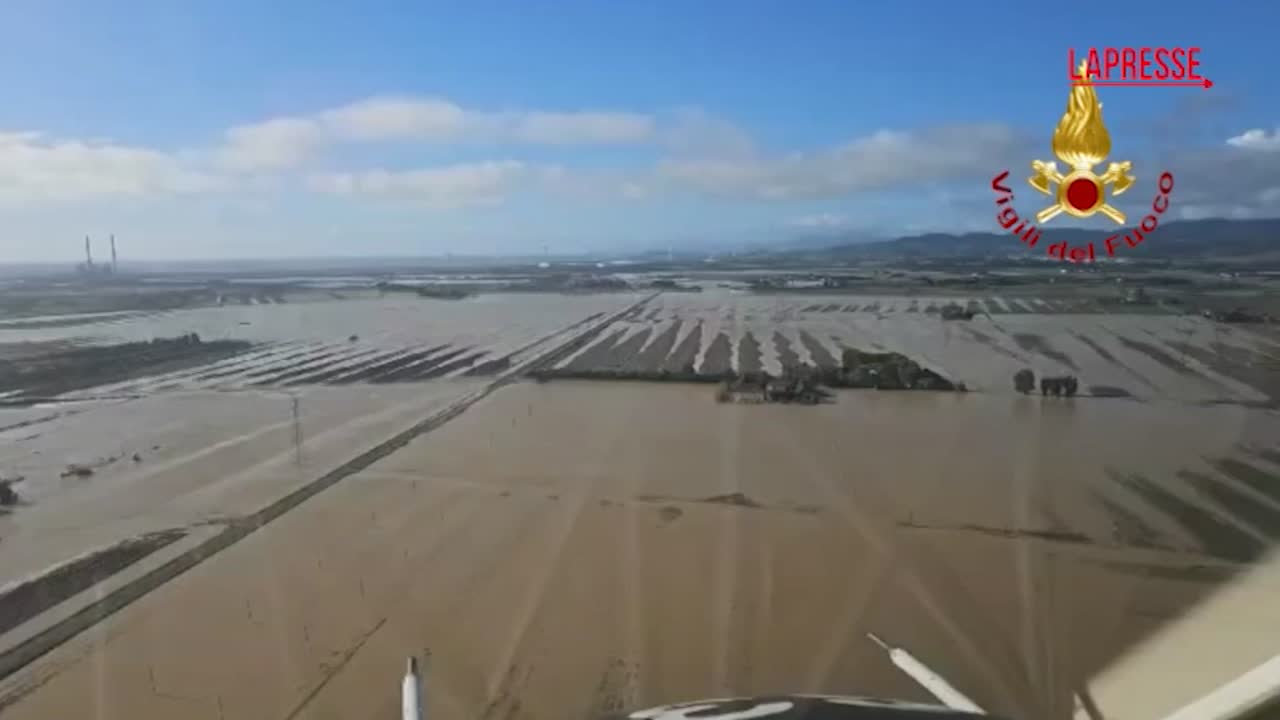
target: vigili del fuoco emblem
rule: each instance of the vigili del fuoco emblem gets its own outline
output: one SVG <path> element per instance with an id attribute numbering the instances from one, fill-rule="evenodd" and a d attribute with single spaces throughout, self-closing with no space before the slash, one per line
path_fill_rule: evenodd
<path id="1" fill-rule="evenodd" d="M 1067 108 L 1053 133 L 1052 148 L 1054 155 L 1069 167 L 1067 174 L 1060 173 L 1056 162 L 1035 160 L 1030 164 L 1035 174 L 1028 179 L 1029 184 L 1043 194 L 1055 196 L 1055 203 L 1039 211 L 1036 217 L 1041 224 L 1063 212 L 1083 219 L 1100 212 L 1118 224 L 1124 224 L 1126 219 L 1124 213 L 1107 203 L 1107 190 L 1110 186 L 1112 196 L 1122 194 L 1134 184 L 1135 178 L 1129 174 L 1132 166 L 1130 161 L 1109 163 L 1105 172 L 1098 176 L 1092 169 L 1103 162 L 1111 152 L 1111 140 L 1102 118 L 1102 107 L 1094 87 L 1088 83 L 1071 87 Z M 1085 63 L 1081 62 L 1081 75 L 1088 71 Z"/>

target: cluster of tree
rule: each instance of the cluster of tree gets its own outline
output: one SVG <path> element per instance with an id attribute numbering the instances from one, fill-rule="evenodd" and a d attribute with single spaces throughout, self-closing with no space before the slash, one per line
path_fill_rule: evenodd
<path id="1" fill-rule="evenodd" d="M 470 296 L 474 293 L 466 287 L 450 285 L 409 285 L 385 281 L 381 281 L 374 286 L 383 294 L 390 292 L 412 293 L 422 297 L 437 299 L 462 299 Z"/>
<path id="2" fill-rule="evenodd" d="M 817 379 L 811 376 L 799 376 L 792 374 L 767 382 L 766 387 L 766 399 L 772 402 L 811 404 L 817 404 L 829 398 L 830 394 L 818 384 Z"/>
<path id="3" fill-rule="evenodd" d="M 904 355 L 892 352 L 878 353 L 866 352 L 854 349 L 845 349 L 842 355 L 841 368 L 815 369 L 808 371 L 815 374 L 821 383 L 832 387 L 869 388 L 892 390 L 964 390 L 963 384 L 955 384 L 932 371 L 923 367 Z"/>
<path id="4" fill-rule="evenodd" d="M 1068 397 L 1074 396 L 1078 390 L 1078 380 L 1073 376 L 1062 376 L 1058 377 L 1042 377 L 1039 385 L 1042 395 L 1064 395 Z M 1036 387 L 1035 374 L 1029 369 L 1023 369 L 1014 374 L 1014 383 L 1016 391 L 1023 394 L 1028 394 L 1034 391 Z"/>
<path id="5" fill-rule="evenodd" d="M 752 279 L 749 283 L 750 288 L 754 291 L 768 291 L 782 289 L 786 288 L 788 284 L 787 278 L 778 276 L 772 276 L 768 277 L 760 277 Z"/>
<path id="6" fill-rule="evenodd" d="M 631 290 L 630 284 L 624 279 L 610 275 L 587 275 L 585 276 L 572 276 L 563 284 L 563 288 L 567 290 L 619 291 Z"/>
<path id="7" fill-rule="evenodd" d="M 703 287 L 695 285 L 683 285 L 672 279 L 656 279 L 650 282 L 649 287 L 670 292 L 701 292 Z"/>
<path id="8" fill-rule="evenodd" d="M 1077 379 L 1073 376 L 1061 376 L 1063 377 L 1041 378 L 1040 383 L 1041 395 L 1063 395 L 1070 397 L 1075 395 L 1078 388 Z"/>
<path id="9" fill-rule="evenodd" d="M 1014 384 L 1016 391 L 1022 394 L 1028 394 L 1034 390 L 1036 386 L 1034 372 L 1029 369 L 1023 369 L 1014 374 Z"/>
<path id="10" fill-rule="evenodd" d="M 539 380 L 579 378 L 585 379 L 636 380 L 678 382 L 721 383 L 721 393 L 756 394 L 772 397 L 778 402 L 818 402 L 825 394 L 821 387 L 905 390 L 965 391 L 964 384 L 952 382 L 901 354 L 892 352 L 878 353 L 847 349 L 843 352 L 841 367 L 817 367 L 806 364 L 787 368 L 781 377 L 775 377 L 763 372 L 749 373 L 736 373 L 730 370 L 718 373 L 700 373 L 690 364 L 678 370 L 648 370 L 609 368 L 585 369 L 559 368 L 542 368 L 531 371 L 529 375 Z"/>
<path id="11" fill-rule="evenodd" d="M 0 506 L 7 507 L 18 504 L 20 498 L 17 492 L 12 486 L 22 479 L 17 477 L 16 479 L 0 479 Z"/>
<path id="12" fill-rule="evenodd" d="M 386 281 L 381 281 L 375 284 L 375 288 L 381 293 L 394 292 L 412 293 L 417 291 L 417 286 L 408 285 Z"/>
<path id="13" fill-rule="evenodd" d="M 775 378 L 766 373 L 748 373 L 736 378 L 727 379 L 721 382 L 717 394 L 717 401 L 724 402 L 747 400 L 753 402 L 817 404 L 830 397 L 830 393 L 821 387 L 816 374 L 808 371 L 806 367 L 800 367 L 787 372 L 781 377 Z"/>
<path id="14" fill-rule="evenodd" d="M 442 286 L 422 286 L 417 289 L 417 294 L 421 297 L 436 299 L 456 300 L 467 298 L 473 294 L 469 291 L 458 287 Z"/>

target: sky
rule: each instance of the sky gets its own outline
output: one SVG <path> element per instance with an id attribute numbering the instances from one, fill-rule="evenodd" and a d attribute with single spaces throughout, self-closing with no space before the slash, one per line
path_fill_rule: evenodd
<path id="1" fill-rule="evenodd" d="M 1109 46 L 1200 47 L 1200 70 L 1215 86 L 1203 88 L 1098 88 L 1113 147 L 1111 160 L 1130 159 L 1139 182 L 1114 205 L 1141 214 L 1163 169 L 1175 173 L 1174 214 L 1182 218 L 1280 216 L 1280 66 L 1272 56 L 1280 2 L 1244 0 L 1213 11 L 1210 3 L 1181 0 L 1100 4 L 1092 17 L 1071 3 L 848 2 L 626 2 L 607 0 L 400 2 L 7 0 L 0 13 L 0 262 L 76 260 L 85 235 L 117 235 L 123 256 L 150 259 L 599 252 L 779 244 L 814 236 L 857 240 L 928 232 L 996 229 L 989 179 L 1006 168 L 1021 177 L 1032 159 L 1052 159 L 1049 140 L 1068 98 L 1067 51 Z M 1044 205 L 1019 178 L 1020 202 Z"/>

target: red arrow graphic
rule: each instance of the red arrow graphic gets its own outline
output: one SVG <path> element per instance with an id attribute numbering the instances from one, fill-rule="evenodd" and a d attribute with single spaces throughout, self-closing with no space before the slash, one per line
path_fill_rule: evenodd
<path id="1" fill-rule="evenodd" d="M 1112 81 L 1076 81 L 1071 83 L 1072 86 L 1167 86 L 1186 86 L 1191 87 L 1200 86 L 1206 89 L 1213 87 L 1213 83 L 1209 78 L 1195 81 L 1164 81 L 1150 80 Z"/>

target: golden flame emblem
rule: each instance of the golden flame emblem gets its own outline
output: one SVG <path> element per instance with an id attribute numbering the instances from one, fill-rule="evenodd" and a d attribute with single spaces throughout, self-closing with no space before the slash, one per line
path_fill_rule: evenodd
<path id="1" fill-rule="evenodd" d="M 1056 203 L 1036 213 L 1041 224 L 1064 212 L 1077 217 L 1085 218 L 1100 212 L 1119 224 L 1125 223 L 1125 215 L 1107 203 L 1105 189 L 1111 185 L 1111 195 L 1120 195 L 1134 184 L 1135 178 L 1129 174 L 1131 162 L 1110 163 L 1102 176 L 1094 175 L 1093 168 L 1106 159 L 1111 149 L 1111 140 L 1102 118 L 1102 106 L 1093 85 L 1086 82 L 1072 86 L 1066 109 L 1055 130 L 1052 141 L 1052 149 L 1057 158 L 1072 168 L 1065 176 L 1059 172 L 1056 162 L 1035 160 L 1031 165 L 1035 174 L 1027 181 L 1042 194 L 1055 195 Z M 1087 62 L 1082 62 L 1079 77 L 1087 77 Z M 1056 191 L 1049 188 L 1052 183 L 1057 185 Z"/>

